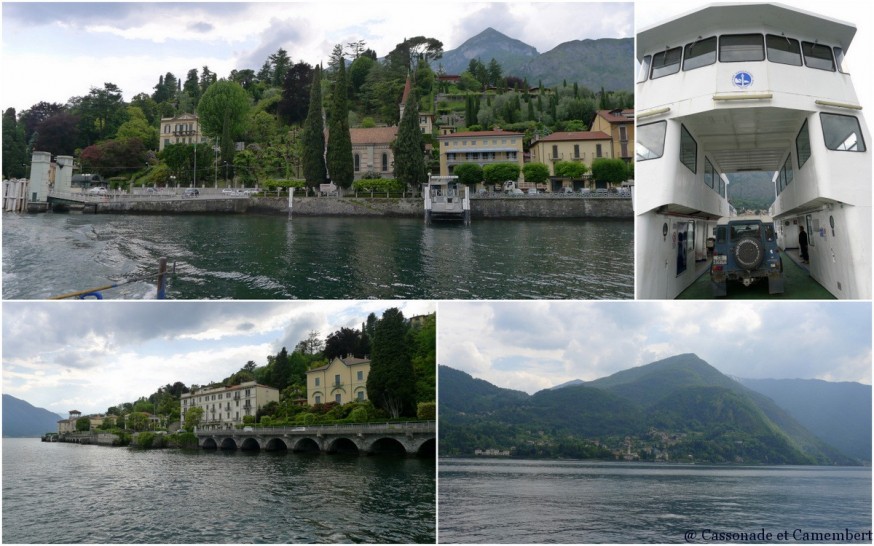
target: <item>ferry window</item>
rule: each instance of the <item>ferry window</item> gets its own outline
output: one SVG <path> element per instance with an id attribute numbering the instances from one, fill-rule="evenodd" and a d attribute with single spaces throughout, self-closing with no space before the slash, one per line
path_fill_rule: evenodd
<path id="1" fill-rule="evenodd" d="M 643 60 L 640 66 L 637 79 L 637 83 L 640 83 L 646 81 L 651 66 L 652 58 L 650 55 L 646 55 Z"/>
<path id="2" fill-rule="evenodd" d="M 830 47 L 824 45 L 808 42 L 802 42 L 802 48 L 806 66 L 813 68 L 831 71 L 835 71 L 835 64 Z"/>
<path id="3" fill-rule="evenodd" d="M 673 74 L 678 72 L 680 68 L 680 62 L 682 54 L 682 48 L 677 47 L 660 53 L 653 55 L 652 64 L 652 70 L 651 79 L 656 79 L 665 76 Z"/>
<path id="4" fill-rule="evenodd" d="M 791 155 L 788 156 L 784 165 L 785 177 L 785 185 L 790 184 L 794 178 L 793 170 L 792 165 L 791 159 Z"/>
<path id="5" fill-rule="evenodd" d="M 710 188 L 714 188 L 715 169 L 709 159 L 705 159 L 705 166 L 704 181 Z"/>
<path id="6" fill-rule="evenodd" d="M 659 122 L 638 126 L 636 134 L 637 139 L 635 148 L 636 160 L 641 161 L 659 158 L 663 156 L 664 150 L 666 126 L 666 121 Z"/>
<path id="7" fill-rule="evenodd" d="M 717 41 L 716 36 L 702 40 L 698 40 L 685 46 L 683 66 L 684 71 L 691 70 L 716 63 L 716 49 Z"/>
<path id="8" fill-rule="evenodd" d="M 767 51 L 767 57 L 770 62 L 795 66 L 802 66 L 801 53 L 801 49 L 798 40 L 788 38 L 784 36 L 770 35 L 766 35 Z"/>
<path id="9" fill-rule="evenodd" d="M 691 170 L 693 173 L 697 173 L 697 143 L 685 127 L 686 126 L 681 126 L 680 153 L 680 159 L 681 163 Z"/>
<path id="10" fill-rule="evenodd" d="M 806 119 L 796 139 L 796 149 L 799 168 L 802 168 L 811 155 L 809 131 Z"/>
<path id="11" fill-rule="evenodd" d="M 720 194 L 724 199 L 725 195 L 725 184 L 721 177 L 720 176 L 719 183 L 719 192 Z"/>
<path id="12" fill-rule="evenodd" d="M 830 150 L 840 151 L 865 152 L 866 148 L 863 139 L 858 119 L 854 116 L 820 113 L 825 143 L 826 147 Z"/>
<path id="13" fill-rule="evenodd" d="M 720 37 L 719 44 L 719 58 L 720 62 L 762 61 L 765 59 L 763 37 L 761 34 L 743 34 L 741 35 L 725 35 Z"/>
<path id="14" fill-rule="evenodd" d="M 840 47 L 834 47 L 833 50 L 836 63 L 838 71 L 842 73 L 847 73 L 843 67 L 844 55 L 843 49 Z"/>

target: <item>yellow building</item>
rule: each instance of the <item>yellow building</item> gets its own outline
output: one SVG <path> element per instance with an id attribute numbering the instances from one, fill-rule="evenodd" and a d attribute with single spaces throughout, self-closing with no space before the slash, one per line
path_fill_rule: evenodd
<path id="1" fill-rule="evenodd" d="M 625 109 L 623 110 L 602 110 L 598 111 L 592 125 L 592 130 L 606 133 L 611 135 L 612 157 L 622 159 L 630 163 L 634 156 L 634 109 Z"/>
<path id="2" fill-rule="evenodd" d="M 362 359 L 353 357 L 335 357 L 329 364 L 307 371 L 307 400 L 310 405 L 332 402 L 343 404 L 353 401 L 360 401 L 367 400 L 366 382 L 370 369 L 370 360 L 366 358 Z"/>
<path id="3" fill-rule="evenodd" d="M 357 128 L 350 128 L 350 136 L 352 147 L 354 166 L 354 179 L 359 179 L 369 172 L 378 173 L 383 178 L 393 178 L 394 158 L 391 146 L 397 135 L 398 127 L 393 127 Z"/>
<path id="4" fill-rule="evenodd" d="M 199 407 L 204 410 L 199 429 L 211 430 L 224 429 L 232 429 L 236 425 L 242 424 L 245 416 L 255 416 L 257 411 L 262 407 L 272 401 L 279 402 L 279 389 L 258 384 L 254 381 L 248 381 L 235 386 L 226 387 L 222 386 L 210 388 L 203 388 L 181 395 L 181 413 L 180 418 L 184 424 L 185 412 L 194 407 Z"/>
<path id="5" fill-rule="evenodd" d="M 489 164 L 510 162 L 518 164 L 521 173 L 523 165 L 523 134 L 498 130 L 492 131 L 464 132 L 438 136 L 438 140 L 440 144 L 440 176 L 452 176 L 455 166 L 466 163 L 474 163 L 484 167 Z"/>
<path id="6" fill-rule="evenodd" d="M 172 144 L 201 144 L 207 142 L 207 138 L 201 134 L 199 125 L 198 116 L 191 114 L 182 114 L 175 117 L 165 118 L 161 118 L 159 140 L 159 151 L 163 151 L 166 146 Z"/>
<path id="7" fill-rule="evenodd" d="M 531 161 L 547 164 L 551 176 L 555 175 L 555 164 L 562 161 L 580 162 L 591 168 L 592 163 L 596 158 L 613 158 L 610 135 L 600 131 L 588 131 L 584 132 L 556 132 L 544 137 L 538 138 L 531 143 L 530 152 Z"/>

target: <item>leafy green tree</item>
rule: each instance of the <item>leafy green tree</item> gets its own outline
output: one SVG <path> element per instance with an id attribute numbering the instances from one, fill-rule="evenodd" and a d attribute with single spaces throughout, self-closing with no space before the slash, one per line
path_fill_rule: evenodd
<path id="1" fill-rule="evenodd" d="M 136 431 L 142 431 L 147 429 L 149 425 L 149 414 L 144 412 L 133 412 L 128 414 L 126 420 L 126 428 Z"/>
<path id="2" fill-rule="evenodd" d="M 628 170 L 625 162 L 620 159 L 615 159 L 601 158 L 593 161 L 592 168 L 592 175 L 595 180 L 601 182 L 605 182 L 611 185 L 616 185 L 626 180 Z"/>
<path id="3" fill-rule="evenodd" d="M 349 110 L 346 77 L 345 62 L 340 62 L 336 74 L 332 96 L 332 106 L 329 127 L 327 154 L 327 164 L 328 174 L 331 180 L 340 187 L 347 188 L 351 187 L 354 177 L 354 164 L 348 118 Z"/>
<path id="4" fill-rule="evenodd" d="M 326 339 L 324 351 L 324 357 L 330 361 L 337 357 L 351 356 L 361 358 L 370 353 L 370 341 L 366 334 L 356 329 L 341 327 L 340 329 L 328 335 Z"/>
<path id="5" fill-rule="evenodd" d="M 414 187 L 426 180 L 426 171 L 424 157 L 424 144 L 421 131 L 419 127 L 418 101 L 415 91 L 410 92 L 399 127 L 396 139 L 393 145 L 395 163 L 394 172 L 396 178 L 405 184 Z"/>
<path id="6" fill-rule="evenodd" d="M 543 183 L 547 181 L 549 177 L 549 167 L 543 163 L 537 162 L 524 164 L 523 171 L 524 178 L 526 182 L 537 183 Z"/>
<path id="7" fill-rule="evenodd" d="M 204 409 L 196 406 L 190 408 L 185 412 L 184 423 L 183 427 L 186 431 L 191 432 L 199 425 L 203 417 Z"/>
<path id="8" fill-rule="evenodd" d="M 282 86 L 289 68 L 291 65 L 291 60 L 287 53 L 284 49 L 279 48 L 276 53 L 272 54 L 267 58 L 271 66 L 271 81 L 272 85 L 277 87 Z"/>
<path id="9" fill-rule="evenodd" d="M 377 64 L 375 60 L 368 56 L 358 56 L 351 64 L 349 68 L 349 74 L 350 94 L 354 97 L 358 97 L 362 87 L 366 81 L 367 76 L 373 67 Z"/>
<path id="10" fill-rule="evenodd" d="M 254 186 L 258 184 L 260 179 L 263 178 L 262 163 L 253 151 L 246 149 L 235 154 L 233 164 L 238 177 L 246 186 Z"/>
<path id="11" fill-rule="evenodd" d="M 310 94 L 310 86 L 313 80 L 313 67 L 303 61 L 292 66 L 287 72 L 282 87 L 282 97 L 278 105 L 277 112 L 280 118 L 287 124 L 300 124 L 306 119 Z"/>
<path id="12" fill-rule="evenodd" d="M 485 182 L 491 184 L 498 184 L 507 181 L 514 181 L 518 180 L 520 169 L 519 165 L 515 163 L 504 162 L 500 163 L 495 163 L 487 165 L 483 168 L 483 177 Z"/>
<path id="13" fill-rule="evenodd" d="M 14 108 L 9 108 L 3 113 L 2 122 L 2 175 L 4 179 L 9 178 L 20 178 L 25 176 L 26 172 L 26 165 L 29 161 L 23 126 L 19 124 L 16 118 L 16 112 Z"/>
<path id="14" fill-rule="evenodd" d="M 18 120 L 23 127 L 25 142 L 30 143 L 32 138 L 37 129 L 38 125 L 49 118 L 63 112 L 67 112 L 66 108 L 63 104 L 41 101 L 20 113 Z"/>
<path id="15" fill-rule="evenodd" d="M 163 76 L 159 76 L 159 83 L 154 87 L 155 91 L 152 96 L 153 100 L 158 104 L 174 100 L 177 90 L 178 79 L 170 72 Z"/>
<path id="16" fill-rule="evenodd" d="M 411 351 L 411 356 L 416 382 L 416 401 L 420 403 L 436 400 L 436 315 L 432 314 L 425 317 L 420 327 L 411 329 L 409 344 Z"/>
<path id="17" fill-rule="evenodd" d="M 233 162 L 235 140 L 245 129 L 246 116 L 250 107 L 249 97 L 246 92 L 238 83 L 226 80 L 219 80 L 210 86 L 200 99 L 197 109 L 200 125 L 205 135 L 220 139 L 221 159 L 229 163 Z"/>
<path id="18" fill-rule="evenodd" d="M 312 187 L 316 187 L 327 179 L 327 174 L 324 155 L 325 151 L 324 128 L 322 113 L 321 83 L 321 69 L 317 66 L 313 73 L 313 79 L 310 88 L 310 98 L 308 112 L 303 128 L 303 147 L 302 160 L 303 174 L 308 184 Z"/>
<path id="19" fill-rule="evenodd" d="M 455 167 L 453 171 L 454 175 L 458 176 L 458 181 L 469 186 L 474 186 L 483 181 L 483 169 L 477 163 L 463 163 Z"/>
<path id="20" fill-rule="evenodd" d="M 182 92 L 188 96 L 191 100 L 193 105 L 196 105 L 199 100 L 201 95 L 200 80 L 197 68 L 188 71 L 187 76 L 182 88 Z"/>
<path id="21" fill-rule="evenodd" d="M 583 162 L 567 161 L 561 161 L 554 164 L 555 176 L 559 177 L 575 179 L 579 179 L 588 171 L 588 167 Z"/>
<path id="22" fill-rule="evenodd" d="M 80 154 L 81 163 L 86 172 L 98 172 L 107 177 L 129 174 L 133 171 L 142 169 L 145 164 L 146 156 L 146 149 L 141 140 L 137 138 L 127 138 L 104 141 L 86 148 Z"/>
<path id="23" fill-rule="evenodd" d="M 75 428 L 76 426 L 76 431 L 83 432 L 90 430 L 90 419 L 87 417 L 81 417 L 76 420 Z"/>
<path id="24" fill-rule="evenodd" d="M 88 95 L 73 101 L 75 105 L 73 109 L 80 116 L 80 135 L 84 140 L 84 144 L 92 144 L 113 137 L 119 127 L 127 118 L 126 107 L 123 100 L 122 91 L 117 85 L 107 82 L 103 88 L 92 88 Z"/>
<path id="25" fill-rule="evenodd" d="M 407 345 L 407 326 L 401 311 L 396 308 L 392 308 L 385 311 L 376 325 L 371 362 L 371 369 L 367 379 L 367 395 L 375 406 L 386 411 L 394 418 L 401 416 L 410 416 L 415 414 L 415 379 Z"/>
<path id="26" fill-rule="evenodd" d="M 125 139 L 136 138 L 140 140 L 146 148 L 154 150 L 158 148 L 159 143 L 158 141 L 159 137 L 158 132 L 148 121 L 144 113 L 139 107 L 131 106 L 127 107 L 128 120 L 119 127 L 116 136 L 119 139 Z"/>

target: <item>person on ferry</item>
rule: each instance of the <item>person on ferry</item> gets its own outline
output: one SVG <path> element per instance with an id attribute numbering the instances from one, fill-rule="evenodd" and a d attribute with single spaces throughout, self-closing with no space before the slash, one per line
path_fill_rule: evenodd
<path id="1" fill-rule="evenodd" d="M 804 226 L 799 226 L 800 233 L 799 234 L 799 245 L 802 262 L 806 264 L 809 263 L 808 246 L 808 235 L 804 230 Z"/>

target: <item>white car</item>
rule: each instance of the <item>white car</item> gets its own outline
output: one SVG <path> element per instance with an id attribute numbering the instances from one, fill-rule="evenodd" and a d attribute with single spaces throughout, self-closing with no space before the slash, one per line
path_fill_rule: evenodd
<path id="1" fill-rule="evenodd" d="M 107 188 L 103 187 L 96 187 L 88 189 L 86 193 L 91 194 L 107 194 L 108 192 Z"/>

